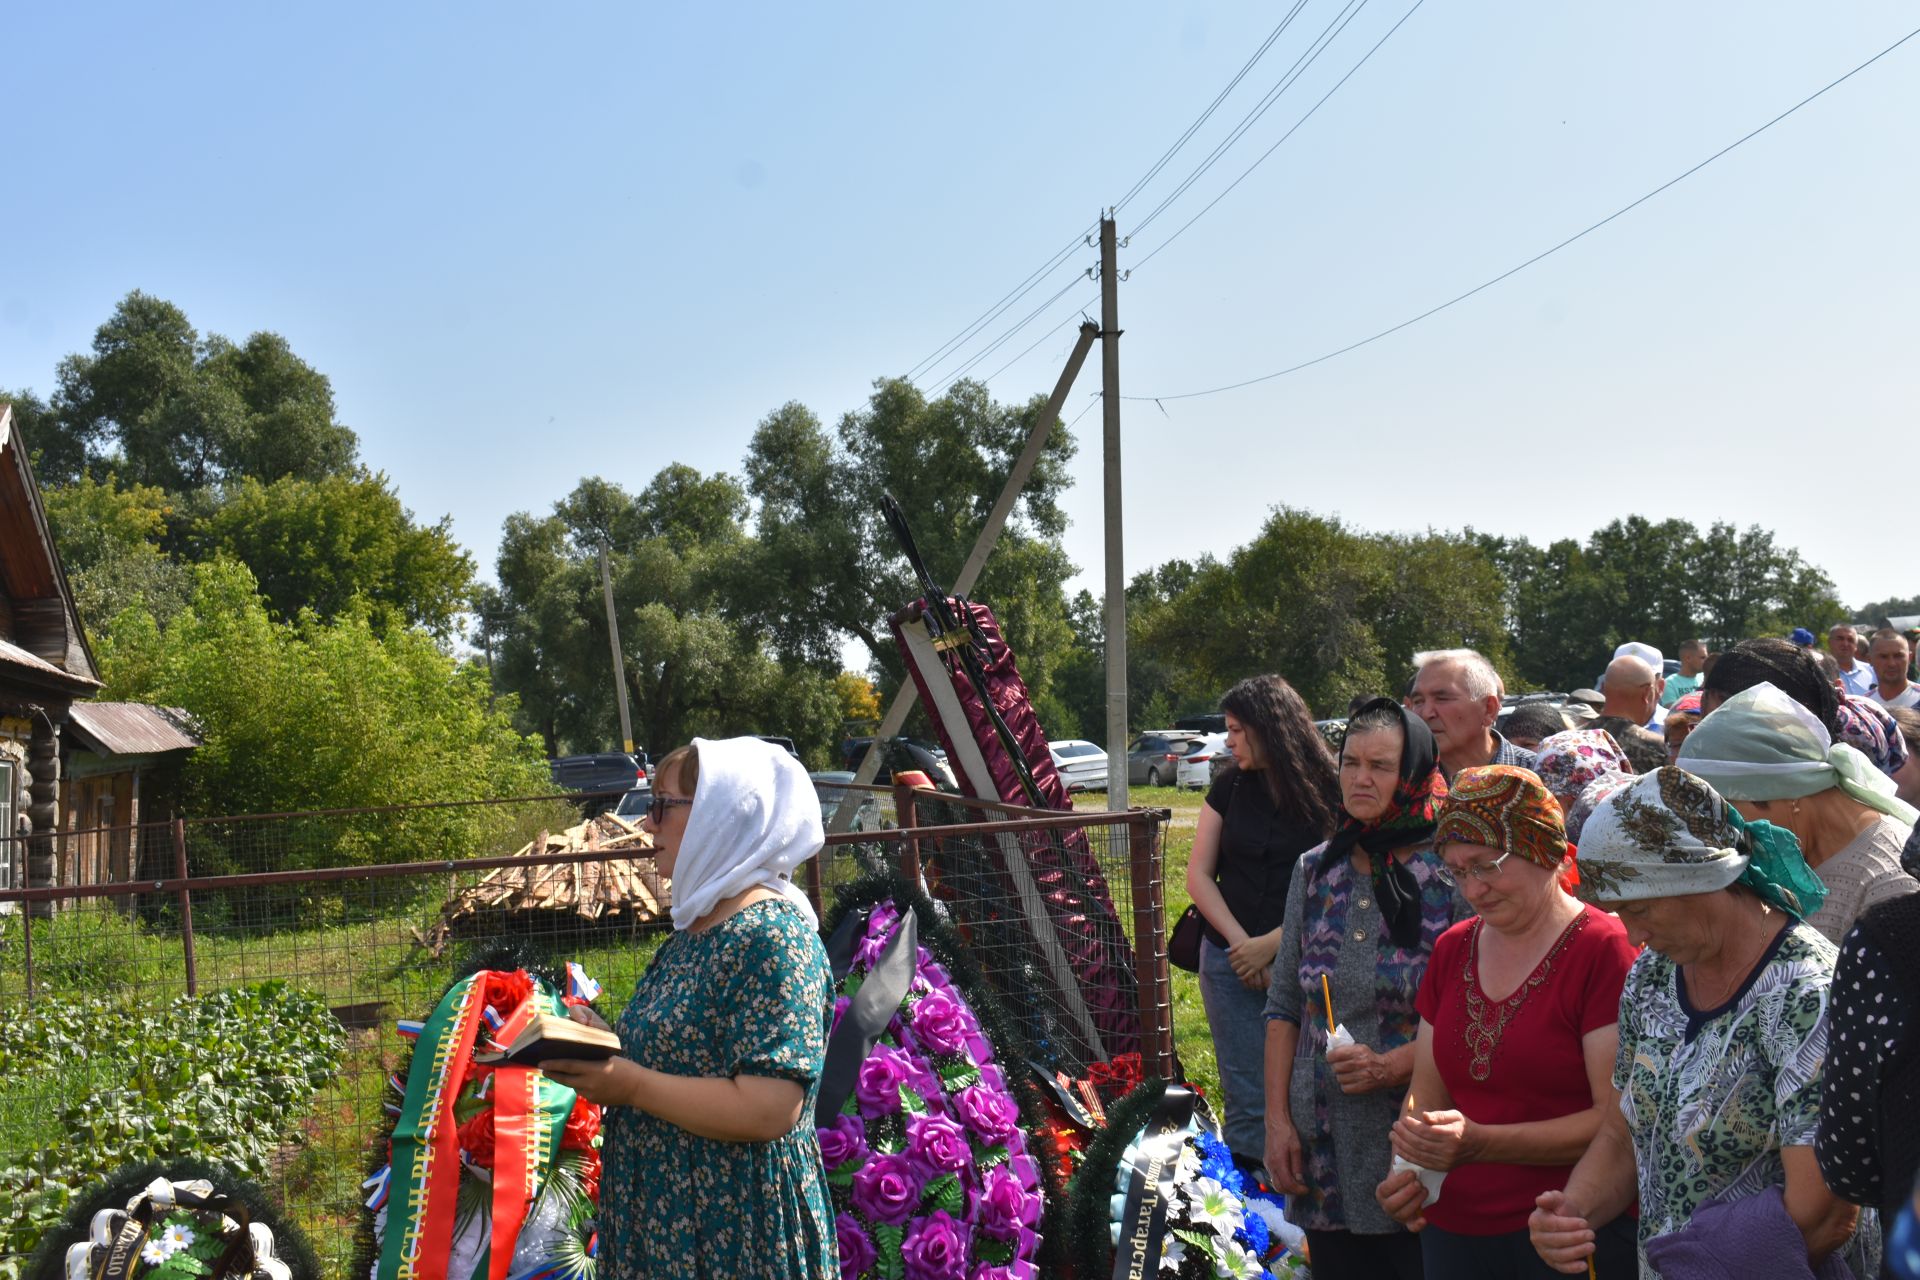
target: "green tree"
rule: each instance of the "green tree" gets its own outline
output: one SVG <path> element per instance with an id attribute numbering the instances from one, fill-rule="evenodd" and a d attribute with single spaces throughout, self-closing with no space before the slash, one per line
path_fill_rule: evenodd
<path id="1" fill-rule="evenodd" d="M 932 401 L 903 379 L 878 380 L 865 407 L 845 415 L 831 435 L 805 407 L 790 402 L 761 421 L 744 465 L 748 492 L 756 504 L 757 553 L 752 563 L 761 618 L 783 653 L 822 662 L 836 658 L 844 637 L 864 643 L 890 691 L 904 676 L 903 668 L 882 620 L 923 593 L 880 514 L 881 496 L 890 493 L 900 502 L 930 571 L 943 588 L 956 579 L 1045 401 L 1038 397 L 1020 406 L 995 403 L 981 384 L 963 381 Z M 972 593 L 995 609 L 1036 705 L 1048 701 L 1056 667 L 1072 643 L 1063 585 L 1075 570 L 1058 545 L 1066 520 L 1059 504 L 1075 444 L 1063 425 L 1057 425 Z"/>
<path id="2" fill-rule="evenodd" d="M 510 702 L 491 708 L 484 671 L 456 662 L 419 630 L 380 635 L 363 612 L 325 621 L 309 611 L 288 622 L 273 617 L 245 566 L 222 560 L 196 567 L 193 602 L 164 627 L 143 609 L 126 610 L 97 636 L 106 697 L 184 707 L 199 722 L 205 741 L 186 766 L 187 810 L 201 814 L 245 813 L 473 799 L 539 793 L 548 787 L 538 743 L 514 730 Z M 375 848 L 348 844 L 289 848 L 277 868 L 342 862 L 387 862 L 486 851 L 478 843 L 492 820 L 477 810 L 451 810 L 395 827 L 393 840 Z M 266 868 L 236 863 L 201 867 L 201 872 Z"/>
<path id="3" fill-rule="evenodd" d="M 1920 614 L 1920 595 L 1915 597 L 1897 598 L 1871 602 L 1854 611 L 1850 620 L 1863 620 L 1877 626 L 1883 618 L 1902 617 Z"/>
<path id="4" fill-rule="evenodd" d="M 336 422 L 329 380 L 297 357 L 281 336 L 261 331 L 239 346 L 218 335 L 201 336 L 176 305 L 137 291 L 126 296 L 95 334 L 91 354 L 69 356 L 59 365 L 49 438 L 38 445 L 56 468 L 42 483 L 70 479 L 86 465 L 107 464 L 128 481 L 180 492 L 247 476 L 269 482 L 288 475 L 311 480 L 346 472 L 354 463 L 358 442 L 352 430 Z"/>
<path id="5" fill-rule="evenodd" d="M 249 566 L 276 614 L 288 619 L 309 608 L 325 619 L 341 615 L 362 600 L 378 627 L 418 626 L 445 638 L 471 594 L 474 567 L 471 558 L 452 540 L 449 518 L 430 526 L 417 525 L 383 474 L 356 471 L 309 480 L 289 475 L 265 484 L 248 475 L 229 487 L 218 506 L 194 531 L 201 558 L 229 557 Z"/>
<path id="6" fill-rule="evenodd" d="M 86 442 L 76 438 L 67 431 L 56 413 L 46 402 L 29 390 L 9 391 L 0 387 L 0 402 L 11 403 L 13 428 L 26 443 L 37 480 L 43 487 L 68 483 L 79 478 L 87 466 Z"/>
<path id="7" fill-rule="evenodd" d="M 103 482 L 84 472 L 74 483 L 43 489 L 43 500 L 50 528 L 68 574 L 83 623 L 97 629 L 128 608 L 145 607 L 161 624 L 170 620 L 185 604 L 191 585 L 190 574 L 160 549 L 174 506 L 166 493 L 152 486 L 121 486 L 111 474 Z"/>
<path id="8" fill-rule="evenodd" d="M 615 739 L 617 721 L 598 557 L 603 541 L 607 546 L 625 670 L 632 691 L 636 735 L 646 747 L 659 751 L 698 734 L 777 733 L 792 737 L 809 759 L 823 764 L 843 718 L 835 681 L 840 666 L 778 653 L 763 641 L 755 547 L 743 524 L 748 504 L 739 483 L 724 475 L 707 476 L 678 464 L 664 468 L 638 496 L 599 478 L 584 480 L 545 517 L 517 514 L 506 521 L 497 563 L 498 593 L 484 598 L 497 684 L 518 694 L 524 724 L 544 740 L 550 753 L 601 748 Z"/>

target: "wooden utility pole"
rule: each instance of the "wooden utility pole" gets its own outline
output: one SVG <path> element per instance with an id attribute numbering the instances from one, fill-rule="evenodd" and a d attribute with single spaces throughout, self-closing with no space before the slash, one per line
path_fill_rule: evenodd
<path id="1" fill-rule="evenodd" d="M 618 695 L 618 705 L 624 752 L 633 754 L 634 744 L 630 719 L 629 700 L 612 587 L 607 543 L 602 539 L 598 549 L 599 566 L 603 584 L 603 592 L 610 639 L 611 654 Z"/>
<path id="2" fill-rule="evenodd" d="M 1100 220 L 1100 251 L 1104 486 L 1105 573 L 1105 636 L 1108 784 L 1108 809 L 1115 811 L 1125 810 L 1129 804 L 1127 759 L 1128 719 L 1126 616 L 1122 504 L 1122 461 L 1120 432 L 1118 286 L 1116 224 L 1110 215 Z"/>

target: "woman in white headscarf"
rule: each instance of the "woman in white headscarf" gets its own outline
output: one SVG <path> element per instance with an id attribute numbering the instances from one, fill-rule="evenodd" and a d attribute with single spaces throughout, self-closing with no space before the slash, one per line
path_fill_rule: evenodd
<path id="1" fill-rule="evenodd" d="M 1916 811 L 1896 797 L 1894 782 L 1855 747 L 1834 742 L 1816 715 L 1773 684 L 1762 682 L 1726 699 L 1693 730 L 1681 748 L 1678 765 L 1709 784 L 1747 819 L 1768 821 L 1795 834 L 1805 859 L 1829 890 L 1826 901 L 1805 923 L 1837 944 L 1866 909 L 1883 901 L 1919 891 L 1920 883 L 1901 868 L 1901 852 L 1913 829 Z"/>
<path id="2" fill-rule="evenodd" d="M 660 948 L 616 1027 L 626 1054 L 604 1062 L 550 1061 L 540 1065 L 552 1078 L 607 1106 L 600 1211 L 601 1265 L 612 1277 L 746 1276 L 820 1280 L 839 1275 L 836 1235 L 813 1118 L 824 1057 L 832 987 L 830 969 L 811 906 L 790 877 L 797 866 L 820 852 L 824 839 L 819 803 L 804 767 L 787 752 L 757 739 L 697 740 L 659 762 L 648 823 L 658 867 L 671 881 L 674 934 Z"/>

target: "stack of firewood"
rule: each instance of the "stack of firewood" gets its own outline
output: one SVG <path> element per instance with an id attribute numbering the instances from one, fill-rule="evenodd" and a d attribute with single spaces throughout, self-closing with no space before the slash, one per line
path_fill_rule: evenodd
<path id="1" fill-rule="evenodd" d="M 574 932 L 582 928 L 611 928 L 626 931 L 668 918 L 671 887 L 650 856 L 624 856 L 568 862 L 518 864 L 495 869 L 476 883 L 456 891 L 441 908 L 440 917 L 424 935 L 415 930 L 417 943 L 439 956 L 449 939 L 534 933 Z M 557 834 L 543 831 L 514 855 L 520 858 L 575 851 L 651 850 L 651 837 L 636 824 L 607 812 Z"/>

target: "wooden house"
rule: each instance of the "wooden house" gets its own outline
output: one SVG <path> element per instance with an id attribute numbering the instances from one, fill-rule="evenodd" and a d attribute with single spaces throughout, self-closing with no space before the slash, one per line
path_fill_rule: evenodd
<path id="1" fill-rule="evenodd" d="M 60 738 L 74 700 L 89 698 L 101 684 L 48 523 L 28 455 L 9 404 L 0 401 L 0 834 L 0 888 L 52 883 L 59 816 Z"/>

